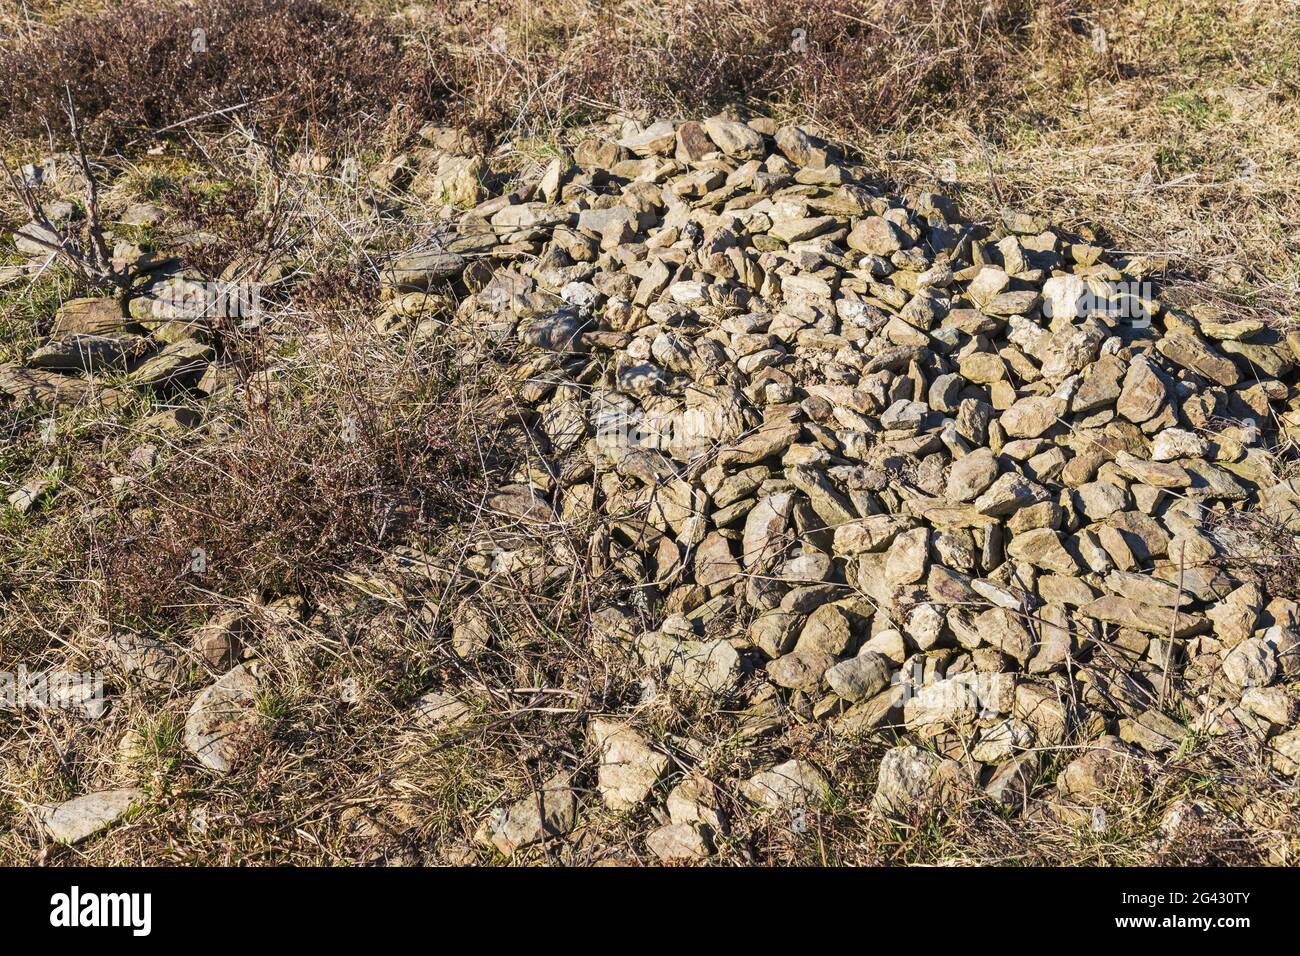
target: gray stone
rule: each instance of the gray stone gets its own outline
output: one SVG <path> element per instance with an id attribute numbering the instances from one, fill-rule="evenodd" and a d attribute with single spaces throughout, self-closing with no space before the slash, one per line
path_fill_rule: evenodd
<path id="1" fill-rule="evenodd" d="M 761 806 L 774 809 L 823 804 L 829 793 L 830 784 L 823 772 L 808 761 L 794 759 L 756 774 L 740 784 L 739 790 L 745 798 Z"/>
<path id="2" fill-rule="evenodd" d="M 642 802 L 668 767 L 669 757 L 651 748 L 644 735 L 624 722 L 601 718 L 591 720 L 590 728 L 600 754 L 598 773 L 598 788 L 606 805 L 616 811 L 632 810 Z"/>
<path id="3" fill-rule="evenodd" d="M 77 797 L 51 808 L 44 808 L 41 813 L 42 822 L 53 839 L 61 843 L 70 844 L 78 843 L 109 827 L 132 809 L 145 803 L 148 796 L 140 789 L 121 789 L 87 794 Z"/>
<path id="4" fill-rule="evenodd" d="M 241 665 L 231 670 L 198 695 L 188 711 L 183 733 L 184 744 L 205 768 L 218 773 L 226 773 L 239 768 L 252 757 L 250 735 L 260 722 L 256 707 L 261 684 L 248 666 Z"/>
<path id="5" fill-rule="evenodd" d="M 893 668 L 889 660 L 876 652 L 867 651 L 829 667 L 824 674 L 825 681 L 839 697 L 856 702 L 873 696 L 888 685 Z"/>

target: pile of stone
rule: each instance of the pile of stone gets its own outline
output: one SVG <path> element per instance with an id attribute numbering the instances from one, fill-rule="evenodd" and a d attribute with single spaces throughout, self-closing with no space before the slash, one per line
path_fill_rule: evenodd
<path id="1" fill-rule="evenodd" d="M 1101 741 L 1057 782 L 1063 796 L 1111 786 L 1115 763 L 1175 751 L 1189 734 L 1236 735 L 1268 747 L 1279 772 L 1300 767 L 1292 684 L 1300 673 L 1300 605 L 1249 570 L 1269 533 L 1296 523 L 1300 484 L 1286 480 L 1278 445 L 1294 435 L 1300 405 L 1294 372 L 1300 336 L 1208 309 L 1183 311 L 1158 300 L 1141 259 L 1124 260 L 1021 214 L 986 227 L 963 220 L 948 199 L 926 191 L 900 199 L 872 187 L 865 169 L 797 127 L 716 118 L 624 126 L 588 140 L 517 191 L 480 202 L 441 247 L 398 258 L 387 277 L 396 304 L 456 279 L 468 287 L 456 319 L 468 347 L 509 358 L 537 454 L 489 504 L 518 529 L 591 528 L 594 567 L 626 577 L 630 601 L 595 614 L 592 641 L 632 652 L 675 687 L 746 704 L 750 716 L 792 711 L 854 731 L 897 730 L 907 738 L 882 767 L 879 801 L 888 807 L 940 793 L 949 779 L 1009 803 L 1031 793 L 1044 751 L 1070 741 Z M 525 551 L 507 544 L 474 556 L 482 570 L 507 567 Z M 659 760 L 641 760 L 636 799 L 648 794 Z M 691 819 L 658 841 L 697 844 Z M 787 766 L 776 778 L 804 783 L 817 768 Z M 605 750 L 626 731 L 604 723 L 595 732 Z"/>
<path id="2" fill-rule="evenodd" d="M 518 472 L 486 501 L 493 529 L 477 535 L 458 581 L 507 573 L 564 579 L 573 560 L 622 583 L 624 601 L 591 614 L 591 652 L 636 662 L 651 686 L 717 703 L 751 739 L 798 719 L 889 739 L 875 800 L 883 813 L 940 800 L 978 799 L 1068 815 L 1132 785 L 1191 736 L 1230 738 L 1259 748 L 1277 774 L 1300 772 L 1295 700 L 1300 681 L 1300 588 L 1291 589 L 1279 543 L 1300 527 L 1300 480 L 1288 478 L 1286 450 L 1300 426 L 1300 335 L 1207 307 L 1182 310 L 1161 301 L 1148 277 L 1153 267 L 1019 213 L 976 225 L 937 193 L 886 194 L 849 155 L 795 127 L 720 118 L 607 127 L 503 195 L 487 196 L 488 169 L 464 135 L 426 129 L 426 148 L 372 170 L 368 181 L 391 197 L 471 206 L 434 244 L 391 259 L 384 276 L 388 299 L 378 330 L 443 333 L 446 306 L 459 297 L 449 330 L 469 364 L 499 363 L 510 386 L 498 409 L 523 424 Z M 173 262 L 137 262 L 153 280 L 132 300 L 78 299 L 61 307 L 48 338 L 25 363 L 0 366 L 0 390 L 15 400 L 53 406 L 129 400 L 132 386 L 179 400 L 232 386 L 214 340 L 209 288 Z M 708 855 L 728 828 L 717 783 L 668 756 L 629 716 L 590 721 L 601 800 L 619 814 L 648 804 L 661 823 L 646 845 L 664 860 Z M 193 701 L 184 740 L 202 766 L 222 774 L 249 755 L 233 729 L 250 725 L 259 678 L 219 646 L 208 662 L 229 673 Z M 568 767 L 482 825 L 480 840 L 507 854 L 576 827 L 583 790 Z M 755 807 L 796 810 L 822 800 L 829 781 L 813 762 L 793 758 L 726 785 Z M 167 686 L 181 681 L 181 660 L 156 640 L 134 637 L 117 648 L 128 672 Z M 475 709 L 450 685 L 426 693 L 412 719 L 420 728 L 463 729 L 475 721 Z M 494 641 L 485 616 L 467 601 L 454 613 L 451 651 L 474 658 Z M 1049 754 L 1080 746 L 1049 789 L 1038 784 Z M 153 425 L 184 429 L 195 413 L 178 400 Z M 125 813 L 136 796 L 109 800 L 104 821 Z"/>
<path id="3" fill-rule="evenodd" d="M 0 391 L 16 403 L 60 410 L 91 402 L 113 409 L 128 404 L 134 391 L 147 391 L 164 398 L 204 397 L 232 384 L 235 378 L 218 363 L 213 341 L 214 327 L 221 321 L 210 306 L 209 288 L 215 285 L 181 273 L 174 263 L 151 274 L 146 272 L 142 292 L 125 306 L 114 297 L 91 297 L 68 300 L 56 312 L 50 333 L 24 363 L 0 364 Z M 170 432 L 182 431 L 199 423 L 196 411 L 176 406 L 154 413 L 143 426 Z"/>
<path id="4" fill-rule="evenodd" d="M 257 319 L 260 314 L 260 284 L 240 278 L 247 265 L 236 260 L 220 280 L 210 281 L 175 255 L 158 255 L 151 246 L 117 237 L 110 228 L 103 238 L 113 250 L 113 267 L 132 276 L 133 284 L 129 296 L 100 295 L 70 299 L 57 309 L 39 346 L 21 362 L 0 363 L 0 393 L 17 404 L 62 410 L 89 403 L 113 410 L 125 406 L 139 393 L 148 393 L 168 404 L 141 422 L 144 429 L 179 434 L 200 424 L 203 399 L 232 389 L 238 377 L 224 361 L 219 345 L 220 331 Z M 59 260 L 48 245 L 60 238 L 33 221 L 14 232 L 15 250 L 28 259 L 19 272 L 38 274 Z M 151 203 L 136 203 L 115 211 L 112 222 L 128 227 L 166 227 L 166 211 Z M 169 250 L 181 255 L 213 238 L 209 233 L 172 231 L 162 233 Z M 74 208 L 68 201 L 53 201 L 43 207 L 49 222 L 75 236 Z M 279 270 L 266 269 L 271 280 L 279 277 Z"/>

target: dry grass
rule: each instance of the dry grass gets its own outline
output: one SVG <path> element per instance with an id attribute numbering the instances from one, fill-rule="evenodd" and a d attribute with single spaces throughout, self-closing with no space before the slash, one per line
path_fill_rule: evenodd
<path id="1" fill-rule="evenodd" d="M 11 134 L 64 138 L 57 118 L 70 98 L 88 127 L 88 140 L 116 148 L 147 141 L 161 130 L 192 126 L 213 113 L 224 119 L 237 112 L 272 134 L 286 127 L 297 133 L 379 123 L 399 103 L 423 113 L 431 109 L 437 92 L 430 65 L 404 55 L 398 37 L 383 22 L 360 19 L 337 7 L 311 0 L 203 0 L 196 3 L 132 2 L 30 29 L 0 51 L 0 116 Z"/>
<path id="2" fill-rule="evenodd" d="M 996 100 L 1031 56 L 1056 46 L 1055 37 L 1072 29 L 1087 5 L 1056 0 L 1047 4 L 951 0 L 887 3 L 840 0 L 814 6 L 793 0 L 627 2 L 609 5 L 567 1 L 541 7 L 507 1 L 484 4 L 451 4 L 451 11 L 412 19 L 422 41 L 432 44 L 443 37 L 461 82 L 449 84 L 466 117 L 490 129 L 547 129 L 594 110 L 620 109 L 649 115 L 706 113 L 734 104 L 765 111 L 786 105 L 839 130 L 859 132 L 906 121 L 931 102 L 957 96 L 979 105 Z"/>

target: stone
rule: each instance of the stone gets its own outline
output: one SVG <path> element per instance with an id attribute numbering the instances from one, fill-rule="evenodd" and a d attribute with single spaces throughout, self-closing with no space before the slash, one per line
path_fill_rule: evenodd
<path id="1" fill-rule="evenodd" d="M 1137 481 L 1158 488 L 1180 489 L 1189 487 L 1193 480 L 1186 468 L 1171 462 L 1150 462 L 1121 450 L 1116 455 L 1114 463 L 1128 475 Z"/>
<path id="2" fill-rule="evenodd" d="M 1131 503 L 1131 497 L 1126 486 L 1109 481 L 1097 481 L 1083 483 L 1075 489 L 1075 496 L 1079 507 L 1087 518 L 1093 521 L 1099 521 L 1129 507 Z"/>
<path id="3" fill-rule="evenodd" d="M 981 514 L 993 517 L 1003 517 L 1043 500 L 1046 496 L 1042 488 L 1020 475 L 1013 472 L 1007 472 L 998 477 L 989 488 L 975 498 L 973 504 L 974 509 Z"/>
<path id="4" fill-rule="evenodd" d="M 646 839 L 647 848 L 657 857 L 664 862 L 698 859 L 711 855 L 712 848 L 704 829 L 697 823 L 669 823 L 651 832 Z"/>
<path id="5" fill-rule="evenodd" d="M 999 468 L 996 457 L 990 449 L 980 448 L 954 462 L 949 472 L 944 496 L 955 502 L 973 502 L 983 494 L 998 477 Z"/>
<path id="6" fill-rule="evenodd" d="M 439 284 L 454 280 L 464 272 L 466 261 L 464 257 L 452 252 L 430 251 L 432 252 L 413 253 L 397 258 L 383 273 L 384 282 L 395 290 L 424 292 L 434 290 Z"/>
<path id="7" fill-rule="evenodd" d="M 846 653 L 852 642 L 852 630 L 850 621 L 842 609 L 834 604 L 825 604 L 813 610 L 802 629 L 795 647 L 800 650 L 820 651 L 833 656 L 839 656 Z"/>
<path id="8" fill-rule="evenodd" d="M 722 833 L 725 829 L 725 819 L 722 812 L 717 788 L 706 778 L 697 774 L 685 778 L 670 791 L 665 804 L 671 820 L 675 824 L 695 823 L 714 833 Z"/>
<path id="9" fill-rule="evenodd" d="M 741 663 L 739 655 L 727 641 L 684 640 L 655 632 L 649 632 L 636 639 L 635 647 L 642 660 L 650 666 L 666 670 L 669 683 L 685 691 L 708 696 L 725 695 L 733 689 L 741 676 Z"/>
<path id="10" fill-rule="evenodd" d="M 198 695 L 189 709 L 183 731 L 183 743 L 206 769 L 223 774 L 237 769 L 252 759 L 251 738 L 260 721 L 256 708 L 261 688 L 258 679 L 247 666 L 241 665 L 228 672 Z"/>
<path id="11" fill-rule="evenodd" d="M 1146 604 L 1116 595 L 1106 595 L 1081 606 L 1078 611 L 1083 616 L 1161 637 L 1180 639 L 1191 637 L 1208 630 L 1208 621 L 1201 616 L 1172 608 Z"/>
<path id="12" fill-rule="evenodd" d="M 1144 769 L 1129 745 L 1114 737 L 1104 737 L 1089 745 L 1085 753 L 1068 763 L 1057 778 L 1057 787 L 1061 796 L 1072 802 L 1088 806 L 1121 799 L 1124 792 L 1140 783 L 1144 777 Z"/>
<path id="13" fill-rule="evenodd" d="M 20 406 L 48 407 L 58 409 L 73 407 L 88 401 L 91 397 L 88 385 L 84 380 L 45 370 L 23 368 L 13 365 L 0 365 L 0 393 L 6 394 Z"/>
<path id="14" fill-rule="evenodd" d="M 468 604 L 461 604 L 455 611 L 452 624 L 451 647 L 456 656 L 464 660 L 471 660 L 481 656 L 488 651 L 492 638 L 491 627 L 486 613 L 478 607 Z"/>
<path id="15" fill-rule="evenodd" d="M 201 661 L 211 668 L 224 673 L 236 665 L 241 655 L 245 621 L 242 611 L 236 608 L 229 608 L 218 611 L 206 622 L 194 630 L 190 637 L 192 649 Z"/>
<path id="16" fill-rule="evenodd" d="M 36 368 L 92 373 L 122 370 L 149 351 L 150 347 L 148 340 L 141 336 L 121 335 L 114 336 L 79 333 L 71 333 L 50 339 L 28 357 L 28 366 Z"/>
<path id="17" fill-rule="evenodd" d="M 847 238 L 847 242 L 850 248 L 873 255 L 888 256 L 901 249 L 910 242 L 906 234 L 893 223 L 882 217 L 872 216 L 863 219 L 854 227 Z"/>
<path id="18" fill-rule="evenodd" d="M 86 794 L 67 801 L 54 807 L 44 808 L 40 815 L 44 826 L 55 841 L 69 845 L 78 843 L 108 828 L 132 810 L 148 801 L 145 792 L 138 789 L 119 789 Z"/>
<path id="19" fill-rule="evenodd" d="M 598 770 L 598 788 L 606 806 L 617 811 L 632 810 L 645 799 L 669 765 L 669 757 L 651 748 L 644 735 L 624 722 L 600 718 L 591 720 L 590 729 L 600 753 L 600 762 Z"/>
<path id="20" fill-rule="evenodd" d="M 1287 776 L 1296 776 L 1300 771 L 1300 726 L 1275 737 L 1269 743 L 1271 761 L 1274 768 L 1278 772 Z"/>
<path id="21" fill-rule="evenodd" d="M 1008 759 L 994 768 L 983 791 L 997 804 L 1008 810 L 1027 810 L 1030 796 L 1037 782 L 1040 771 L 1040 760 L 1037 754 L 1031 753 Z"/>
<path id="22" fill-rule="evenodd" d="M 88 297 L 68 299 L 56 311 L 51 331 L 53 337 L 83 334 L 109 336 L 122 333 L 130 323 L 116 299 L 105 297 L 101 298 Z"/>
<path id="23" fill-rule="evenodd" d="M 1063 402 L 1054 397 L 1028 397 L 1018 401 L 1005 411 L 999 421 L 1003 429 L 1010 438 L 1035 438 L 1041 436 L 1057 424 L 1059 417 L 1064 411 Z"/>
<path id="24" fill-rule="evenodd" d="M 1065 546 L 1059 532 L 1049 528 L 1037 528 L 1014 536 L 1007 549 L 1009 556 L 1044 570 L 1066 575 L 1076 574 L 1081 571 L 1080 564 Z"/>
<path id="25" fill-rule="evenodd" d="M 131 385 L 169 391 L 190 388 L 198 383 L 214 355 L 212 348 L 206 344 L 192 340 L 184 340 L 167 346 L 155 354 L 134 365 L 129 374 Z"/>
<path id="26" fill-rule="evenodd" d="M 118 657 L 125 672 L 139 680 L 144 686 L 163 689 L 176 686 L 185 679 L 188 668 L 183 656 L 178 649 L 150 636 L 120 629 L 112 638 L 113 648 Z"/>
<path id="27" fill-rule="evenodd" d="M 916 528 L 901 533 L 896 537 L 887 554 L 885 564 L 885 575 L 889 584 L 894 586 L 917 583 L 924 578 L 929 561 L 929 530 L 925 528 Z"/>
<path id="28" fill-rule="evenodd" d="M 750 626 L 748 633 L 749 641 L 770 657 L 780 657 L 793 649 L 796 640 L 803 626 L 805 618 L 802 614 L 778 610 L 770 610 L 756 617 Z"/>
<path id="29" fill-rule="evenodd" d="M 810 762 L 794 759 L 755 774 L 738 785 L 741 795 L 752 802 L 766 808 L 777 809 L 819 805 L 824 802 L 829 794 L 830 784 L 823 772 Z"/>
<path id="30" fill-rule="evenodd" d="M 1191 596 L 1181 591 L 1176 584 L 1145 575 L 1111 570 L 1106 576 L 1104 582 L 1106 589 L 1135 602 L 1169 608 L 1183 607 L 1191 603 Z"/>
<path id="31" fill-rule="evenodd" d="M 893 668 L 890 661 L 880 654 L 870 651 L 864 651 L 857 656 L 840 662 L 828 668 L 824 673 L 825 681 L 839 697 L 855 702 L 874 696 L 889 685 Z"/>
<path id="32" fill-rule="evenodd" d="M 463 727 L 472 722 L 474 715 L 473 709 L 461 699 L 452 694 L 439 691 L 428 691 L 417 700 L 414 709 L 413 719 L 417 726 L 424 729 L 439 730 L 454 729 Z"/>
<path id="33" fill-rule="evenodd" d="M 749 513 L 746 518 L 742 542 L 742 553 L 744 568 L 751 569 L 766 566 L 776 559 L 786 547 L 786 533 L 789 529 L 794 503 L 793 497 L 788 491 L 762 498 Z"/>
<path id="34" fill-rule="evenodd" d="M 519 800 L 498 816 L 486 834 L 487 840 L 504 856 L 511 857 L 520 849 L 547 840 L 564 836 L 575 828 L 577 821 L 577 801 L 568 774 L 561 772 L 548 779 L 536 793 L 530 794 Z"/>
<path id="35" fill-rule="evenodd" d="M 1229 359 L 1217 353 L 1198 337 L 1187 334 L 1174 333 L 1166 335 L 1157 342 L 1157 349 L 1170 361 L 1189 369 L 1221 386 L 1230 387 L 1237 385 L 1240 379 L 1236 365 Z"/>
<path id="36" fill-rule="evenodd" d="M 1063 743 L 1071 727 L 1071 709 L 1052 687 L 1040 684 L 1024 682 L 1017 685 L 1014 699 L 1013 714 L 1032 728 L 1037 742 L 1044 746 L 1055 746 Z"/>
<path id="37" fill-rule="evenodd" d="M 815 648 L 797 649 L 766 664 L 767 675 L 771 681 L 781 687 L 811 694 L 818 689 L 826 672 L 835 662 L 835 657 L 828 653 Z"/>
<path id="38" fill-rule="evenodd" d="M 1013 718 L 1006 718 L 980 731 L 979 740 L 971 747 L 971 758 L 982 763 L 997 764 L 1009 759 L 1015 754 L 1030 746 L 1033 741 L 1033 732 L 1027 724 Z"/>
<path id="39" fill-rule="evenodd" d="M 1129 743 L 1139 745 L 1149 753 L 1159 753 L 1176 749 L 1188 735 L 1188 730 L 1176 721 L 1157 710 L 1149 709 L 1132 718 L 1125 718 L 1120 721 L 1120 738 Z"/>
<path id="40" fill-rule="evenodd" d="M 7 497 L 8 504 L 16 511 L 24 514 L 31 510 L 42 498 L 59 486 L 55 476 L 49 475 L 41 475 L 30 479 L 22 484 L 19 488 Z"/>
<path id="41" fill-rule="evenodd" d="M 979 352 L 963 356 L 959 361 L 958 367 L 962 377 L 977 384 L 988 385 L 1004 380 L 1006 374 L 1005 363 L 999 355 Z"/>
<path id="42" fill-rule="evenodd" d="M 743 123 L 724 119 L 720 117 L 711 117 L 704 121 L 704 129 L 708 136 L 724 154 L 742 159 L 761 157 L 764 153 L 764 139 L 762 135 Z"/>
<path id="43" fill-rule="evenodd" d="M 838 556 L 845 557 L 886 549 L 900 533 L 916 526 L 917 520 L 906 515 L 877 514 L 837 527 L 834 532 L 833 552 Z"/>
<path id="44" fill-rule="evenodd" d="M 1027 662 L 1035 646 L 1035 642 L 1020 610 L 997 607 L 983 612 L 976 616 L 973 624 L 985 642 L 994 647 L 1023 664 Z"/>
<path id="45" fill-rule="evenodd" d="M 1255 586 L 1247 585 L 1233 591 L 1222 600 L 1214 603 L 1205 612 L 1212 623 L 1215 638 L 1228 648 L 1233 648 L 1252 636 L 1256 628 L 1261 608 L 1260 596 Z"/>
<path id="46" fill-rule="evenodd" d="M 1133 422 L 1140 424 L 1156 417 L 1167 402 L 1168 398 L 1165 381 L 1148 359 L 1140 357 L 1132 362 L 1125 376 L 1121 392 L 1116 402 L 1116 411 L 1122 416 Z"/>
<path id="47" fill-rule="evenodd" d="M 1261 638 L 1249 638 L 1239 643 L 1223 657 L 1223 674 L 1236 686 L 1244 688 L 1264 687 L 1271 683 L 1277 674 L 1278 668 L 1277 658 L 1272 646 Z"/>
<path id="48" fill-rule="evenodd" d="M 974 278 L 969 281 L 966 288 L 966 293 L 977 306 L 984 306 L 991 302 L 995 297 L 1004 292 L 1010 283 L 1011 277 L 1007 272 L 999 268 L 990 266 L 983 266 Z"/>
<path id="49" fill-rule="evenodd" d="M 882 758 L 877 776 L 877 784 L 872 803 L 874 809 L 884 814 L 904 814 L 919 808 L 948 803 L 959 794 L 960 768 L 958 763 L 912 745 L 891 748 Z"/>
<path id="50" fill-rule="evenodd" d="M 918 730 L 934 725 L 953 727 L 972 724 L 980 714 L 980 700 L 976 691 L 968 681 L 958 678 L 936 681 L 919 688 L 904 704 L 904 720 L 909 729 Z"/>
<path id="51" fill-rule="evenodd" d="M 844 496 L 838 492 L 826 477 L 809 468 L 803 467 L 791 467 L 786 474 L 792 484 L 807 496 L 814 511 L 828 528 L 835 528 L 855 520 L 858 516 Z"/>
<path id="52" fill-rule="evenodd" d="M 1151 456 L 1152 460 L 1158 462 L 1167 462 L 1183 458 L 1202 458 L 1209 454 L 1210 448 L 1208 441 L 1196 433 L 1176 428 L 1166 428 L 1153 438 Z"/>
<path id="53" fill-rule="evenodd" d="M 706 536 L 697 549 L 694 561 L 696 583 L 707 588 L 724 586 L 731 583 L 741 575 L 741 568 L 732 553 L 730 542 L 720 534 L 713 532 Z"/>
<path id="54" fill-rule="evenodd" d="M 1296 703 L 1284 687 L 1273 686 L 1269 687 L 1249 687 L 1242 695 L 1242 707 L 1278 727 L 1289 727 L 1295 722 L 1296 710 Z"/>

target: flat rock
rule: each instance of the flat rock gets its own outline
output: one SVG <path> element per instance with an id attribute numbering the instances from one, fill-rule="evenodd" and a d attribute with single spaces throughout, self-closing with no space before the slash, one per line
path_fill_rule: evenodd
<path id="1" fill-rule="evenodd" d="M 135 807 L 142 805 L 148 799 L 144 791 L 136 789 L 120 789 L 86 794 L 72 799 L 52 808 L 45 808 L 41 814 L 42 821 L 50 835 L 56 841 L 67 844 L 78 843 L 107 828 Z"/>
<path id="2" fill-rule="evenodd" d="M 1083 616 L 1150 634 L 1177 639 L 1191 637 L 1209 630 L 1209 623 L 1204 617 L 1169 607 L 1146 604 L 1116 595 L 1106 595 L 1081 606 L 1078 611 Z"/>
<path id="3" fill-rule="evenodd" d="M 248 735 L 258 722 L 256 707 L 260 684 L 248 666 L 240 665 L 227 673 L 199 694 L 189 709 L 183 731 L 183 743 L 205 768 L 218 773 L 226 773 L 238 768 L 252 756 L 248 747 Z"/>
<path id="4" fill-rule="evenodd" d="M 725 695 L 735 687 L 741 676 L 741 660 L 735 649 L 725 640 L 710 641 L 681 639 L 656 632 L 648 632 L 636 640 L 636 648 L 643 661 L 651 666 L 666 669 L 669 683 L 688 692 L 706 695 Z"/>
<path id="5" fill-rule="evenodd" d="M 774 809 L 823 804 L 829 793 L 829 782 L 823 772 L 810 762 L 794 759 L 755 774 L 740 784 L 739 790 L 746 799 L 761 806 Z"/>

